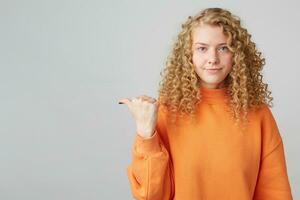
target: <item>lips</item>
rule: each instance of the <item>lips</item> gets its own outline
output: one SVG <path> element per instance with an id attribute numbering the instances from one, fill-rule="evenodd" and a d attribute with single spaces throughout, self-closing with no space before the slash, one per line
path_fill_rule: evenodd
<path id="1" fill-rule="evenodd" d="M 210 75 L 215 75 L 219 73 L 219 71 L 223 68 L 209 68 L 204 70 Z"/>

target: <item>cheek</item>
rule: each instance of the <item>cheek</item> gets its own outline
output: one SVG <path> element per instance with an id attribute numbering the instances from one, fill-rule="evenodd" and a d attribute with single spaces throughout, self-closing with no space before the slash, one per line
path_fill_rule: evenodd
<path id="1" fill-rule="evenodd" d="M 233 61 L 233 57 L 231 56 L 226 56 L 228 57 L 224 58 L 223 63 L 224 68 L 225 66 L 224 70 L 225 68 L 226 73 L 230 73 L 230 72 L 232 69 Z"/>
<path id="2" fill-rule="evenodd" d="M 197 59 L 194 53 L 192 56 L 192 60 L 193 64 L 196 64 L 197 60 Z"/>
<path id="3" fill-rule="evenodd" d="M 203 65 L 204 60 L 201 56 L 193 54 L 192 59 L 193 63 L 195 66 L 199 66 Z"/>
<path id="4" fill-rule="evenodd" d="M 225 57 L 225 61 L 228 65 L 232 65 L 233 61 L 233 56 L 231 55 L 227 55 L 229 56 Z"/>

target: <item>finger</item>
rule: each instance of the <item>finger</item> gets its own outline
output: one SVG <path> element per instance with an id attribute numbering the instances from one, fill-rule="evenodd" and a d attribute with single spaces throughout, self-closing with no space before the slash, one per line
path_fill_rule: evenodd
<path id="1" fill-rule="evenodd" d="M 155 103 L 156 101 L 156 99 L 145 95 L 142 95 L 137 98 L 139 98 L 146 101 L 151 103 Z"/>
<path id="2" fill-rule="evenodd" d="M 149 98 L 145 95 L 141 95 L 136 97 L 138 99 L 143 99 L 141 100 L 147 99 Z"/>
<path id="3" fill-rule="evenodd" d="M 119 99 L 119 104 L 127 104 L 131 102 L 131 99 L 127 98 L 125 98 L 120 100 Z"/>

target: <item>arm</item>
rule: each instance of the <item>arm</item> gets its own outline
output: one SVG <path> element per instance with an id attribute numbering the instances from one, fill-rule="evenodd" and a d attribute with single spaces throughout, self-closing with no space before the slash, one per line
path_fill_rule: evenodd
<path id="1" fill-rule="evenodd" d="M 265 200 L 269 199 L 276 200 L 292 200 L 292 196 L 288 178 L 286 166 L 284 152 L 283 143 L 284 142 L 280 141 L 272 152 L 269 153 L 262 161 L 257 183 L 255 191 L 254 200 Z"/>
<path id="2" fill-rule="evenodd" d="M 255 189 L 254 200 L 266 200 L 270 199 L 275 200 L 293 200 L 289 182 L 286 164 L 284 151 L 283 142 L 274 118 L 271 112 L 268 107 L 266 107 L 262 123 L 263 144 L 262 151 L 262 158 L 260 166 L 260 170 L 258 176 L 256 187 Z"/>
<path id="3" fill-rule="evenodd" d="M 128 166 L 127 171 L 128 176 L 131 186 L 131 190 L 132 194 L 136 199 L 141 200 L 167 200 L 171 199 L 173 183 L 172 172 L 171 173 L 172 167 L 169 157 L 169 154 L 165 147 L 161 143 L 157 132 L 156 130 L 154 134 L 151 138 L 145 139 L 136 134 L 135 142 L 133 146 L 132 153 L 132 163 Z"/>

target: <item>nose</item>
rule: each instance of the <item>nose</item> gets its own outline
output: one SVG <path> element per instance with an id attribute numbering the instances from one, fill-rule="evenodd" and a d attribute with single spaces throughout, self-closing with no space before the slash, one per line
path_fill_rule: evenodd
<path id="1" fill-rule="evenodd" d="M 218 63 L 219 59 L 217 54 L 215 50 L 211 50 L 208 56 L 208 63 L 210 64 L 214 64 Z"/>

